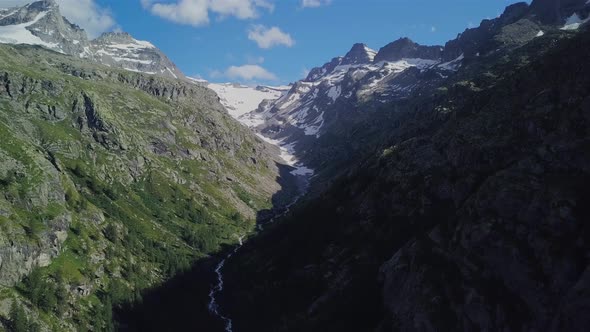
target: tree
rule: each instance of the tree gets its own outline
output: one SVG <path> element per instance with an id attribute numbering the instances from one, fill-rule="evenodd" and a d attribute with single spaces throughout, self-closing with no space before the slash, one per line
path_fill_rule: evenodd
<path id="1" fill-rule="evenodd" d="M 68 292 L 64 283 L 63 280 L 58 280 L 57 286 L 55 294 L 57 299 L 56 304 L 55 310 L 56 314 L 61 317 L 65 312 L 67 308 Z"/>
<path id="2" fill-rule="evenodd" d="M 42 275 L 40 269 L 35 268 L 25 280 L 26 291 L 28 292 L 29 298 L 34 305 L 38 306 L 40 303 L 43 296 L 42 291 L 43 293 L 43 284 Z"/>
<path id="3" fill-rule="evenodd" d="M 99 314 L 100 318 L 104 323 L 104 327 L 106 332 L 110 332 L 115 330 L 114 325 L 113 312 L 112 314 L 113 308 L 112 300 L 110 295 L 107 295 L 102 299 L 103 305 L 98 314 Z"/>
<path id="4" fill-rule="evenodd" d="M 104 234 L 107 239 L 113 243 L 117 243 L 118 237 L 118 232 L 116 226 L 113 224 L 111 223 L 107 225 L 104 231 Z"/>
<path id="5" fill-rule="evenodd" d="M 18 304 L 16 300 L 13 301 L 10 313 L 11 330 L 14 332 L 29 332 L 29 323 L 28 318 L 23 308 Z"/>

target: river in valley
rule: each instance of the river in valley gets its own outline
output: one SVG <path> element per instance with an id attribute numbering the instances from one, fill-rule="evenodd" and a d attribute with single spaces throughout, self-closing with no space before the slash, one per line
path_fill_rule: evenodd
<path id="1" fill-rule="evenodd" d="M 282 142 L 265 137 L 259 134 L 256 134 L 263 140 L 269 143 L 277 146 L 280 150 L 280 156 L 286 164 L 292 168 L 290 174 L 295 177 L 295 182 L 298 188 L 298 194 L 285 206 L 281 207 L 277 210 L 275 215 L 263 222 L 258 223 L 257 227 L 259 231 L 263 231 L 266 225 L 273 223 L 290 212 L 291 207 L 297 203 L 302 196 L 306 193 L 310 180 L 314 173 L 312 169 L 308 168 L 299 161 L 294 154 L 294 144 L 282 144 Z M 226 332 L 233 332 L 233 323 L 231 318 L 224 314 L 219 302 L 219 297 L 222 293 L 224 289 L 224 279 L 223 270 L 227 261 L 238 252 L 243 245 L 244 236 L 239 236 L 239 245 L 217 264 L 214 270 L 217 283 L 213 285 L 209 293 L 209 301 L 208 308 L 210 313 L 224 322 Z"/>

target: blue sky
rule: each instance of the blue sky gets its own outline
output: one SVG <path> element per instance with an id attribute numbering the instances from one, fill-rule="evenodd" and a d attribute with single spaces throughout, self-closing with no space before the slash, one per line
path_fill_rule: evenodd
<path id="1" fill-rule="evenodd" d="M 384 45 L 401 37 L 406 36 L 421 44 L 442 44 L 470 26 L 477 26 L 482 19 L 497 17 L 512 1 L 500 0 L 217 0 L 58 0 L 65 16 L 96 34 L 102 30 L 119 28 L 130 33 L 137 39 L 149 40 L 161 49 L 189 76 L 199 76 L 211 81 L 236 81 L 247 83 L 285 84 L 302 78 L 305 71 L 321 65 L 336 56 L 345 54 L 355 42 L 362 42 L 377 50 Z M 4 0 L 8 2 L 23 0 Z"/>

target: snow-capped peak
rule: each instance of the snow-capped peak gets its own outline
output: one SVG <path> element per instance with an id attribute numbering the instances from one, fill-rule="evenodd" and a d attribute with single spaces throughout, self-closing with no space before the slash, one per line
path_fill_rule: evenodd
<path id="1" fill-rule="evenodd" d="M 156 74 L 176 78 L 180 78 L 184 77 L 183 73 L 158 49 L 151 43 L 147 41 L 137 40 L 127 33 L 121 32 L 116 33 L 110 32 L 102 35 L 91 42 L 93 55 L 96 58 L 101 62 L 112 66 L 121 67 L 126 70 L 151 74 Z"/>
<path id="2" fill-rule="evenodd" d="M 34 19 L 28 22 L 5 26 L 0 26 L 0 43 L 19 44 L 40 45 L 55 50 L 59 50 L 59 44 L 47 42 L 32 33 L 29 28 L 34 25 L 42 19 L 48 14 L 48 10 L 37 14 Z M 1 19 L 12 15 L 8 14 Z"/>
<path id="3" fill-rule="evenodd" d="M 356 43 L 352 48 L 342 59 L 341 65 L 363 64 L 367 64 L 372 62 L 376 56 L 377 52 L 371 49 L 364 44 Z"/>
<path id="4" fill-rule="evenodd" d="M 154 45 L 147 41 L 143 41 L 135 39 L 129 34 L 124 32 L 108 32 L 103 34 L 99 37 L 93 41 L 93 43 L 106 45 L 108 47 L 112 48 L 125 49 L 129 49 L 156 48 Z"/>
<path id="5" fill-rule="evenodd" d="M 61 15 L 58 4 L 53 0 L 44 0 L 31 3 L 23 6 L 0 10 L 0 43 L 39 45 L 57 52 L 95 61 L 113 67 L 122 68 L 130 71 L 154 74 L 175 78 L 184 78 L 182 72 L 162 52 L 149 42 L 135 39 L 127 33 L 106 33 L 94 40 L 90 41 L 84 30 L 71 23 Z"/>

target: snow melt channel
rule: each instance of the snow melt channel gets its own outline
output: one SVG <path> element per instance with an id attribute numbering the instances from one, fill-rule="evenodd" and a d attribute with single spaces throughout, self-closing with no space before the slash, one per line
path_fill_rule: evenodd
<path id="1" fill-rule="evenodd" d="M 190 79 L 196 84 L 204 84 L 217 93 L 222 103 L 230 115 L 247 127 L 252 128 L 260 124 L 264 120 L 253 116 L 248 116 L 254 112 L 264 100 L 276 100 L 285 96 L 290 87 L 264 87 L 256 89 L 244 86 L 229 84 L 211 84 L 205 81 L 194 79 Z M 290 173 L 294 176 L 300 179 L 304 179 L 305 187 L 293 200 L 290 204 L 284 206 L 282 212 L 277 214 L 263 225 L 258 225 L 259 230 L 262 231 L 264 225 L 273 223 L 290 212 L 291 207 L 296 204 L 303 195 L 307 186 L 307 180 L 314 174 L 313 170 L 307 167 L 299 161 L 295 155 L 295 148 L 296 142 L 287 144 L 282 141 L 273 139 L 266 137 L 259 133 L 255 133 L 259 138 L 273 145 L 277 146 L 280 150 L 280 158 L 289 166 L 295 168 Z M 224 258 L 216 267 L 214 271 L 217 278 L 217 284 L 211 288 L 209 295 L 209 303 L 208 308 L 211 313 L 222 320 L 225 324 L 225 332 L 233 332 L 233 320 L 222 313 L 218 301 L 218 297 L 223 291 L 224 286 L 223 269 L 228 259 L 235 255 L 243 245 L 243 237 L 239 237 L 239 245 Z"/>
<path id="2" fill-rule="evenodd" d="M 285 162 L 288 165 L 296 169 L 290 172 L 293 176 L 311 176 L 314 174 L 313 170 L 307 167 L 300 162 L 295 155 L 295 149 L 296 142 L 288 144 L 284 144 L 282 141 L 269 138 L 257 133 L 257 136 L 263 140 L 271 144 L 279 147 L 280 151 L 280 156 Z"/>

